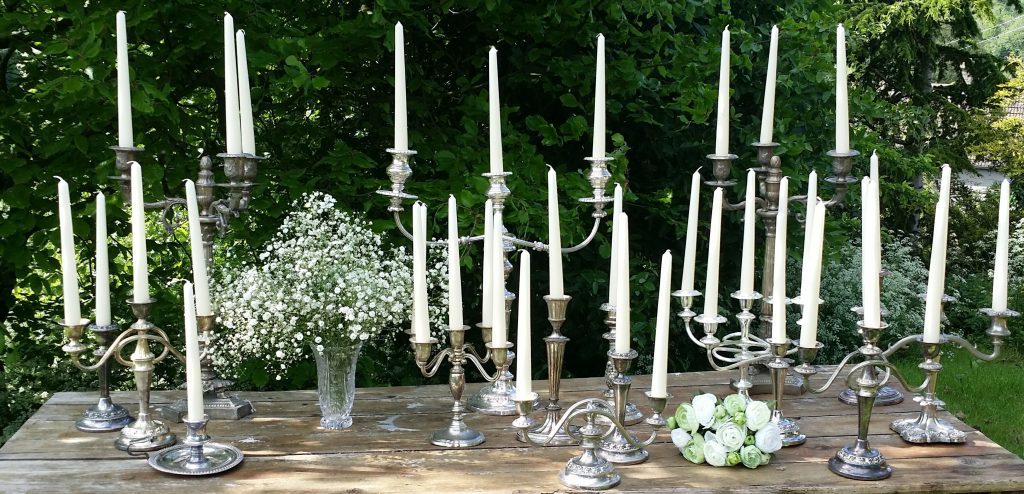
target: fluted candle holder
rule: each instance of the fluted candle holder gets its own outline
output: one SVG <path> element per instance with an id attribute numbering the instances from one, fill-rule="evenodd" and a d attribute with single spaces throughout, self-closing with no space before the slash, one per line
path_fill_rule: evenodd
<path id="1" fill-rule="evenodd" d="M 604 321 L 608 329 L 601 337 L 608 342 L 609 348 L 608 359 L 606 363 L 605 376 L 605 381 L 606 387 L 602 393 L 603 398 L 615 401 L 615 385 L 614 380 L 617 374 L 611 353 L 614 352 L 616 339 L 616 326 L 617 320 L 615 308 L 609 302 L 601 305 L 601 310 L 606 313 Z M 643 420 L 643 414 L 634 403 L 627 401 L 625 405 L 625 415 L 621 422 L 628 426 L 637 424 Z M 604 418 L 599 417 L 599 421 L 604 421 Z"/>
<path id="2" fill-rule="evenodd" d="M 547 353 L 548 369 L 548 402 L 545 408 L 545 418 L 541 424 L 526 431 L 520 431 L 517 435 L 518 440 L 526 442 L 524 435 L 529 435 L 534 441 L 547 440 L 547 444 L 556 445 L 563 445 L 574 444 L 576 440 L 557 426 L 562 416 L 562 407 L 559 403 L 561 376 L 564 360 L 565 347 L 569 339 L 561 333 L 562 327 L 566 318 L 566 310 L 571 297 L 567 295 L 560 296 L 546 295 L 544 299 L 548 309 L 548 320 L 552 328 L 552 333 L 544 338 Z"/>
<path id="3" fill-rule="evenodd" d="M 201 421 L 193 421 L 185 420 L 187 433 L 181 444 L 169 447 L 149 456 L 148 462 L 151 467 L 162 472 L 176 475 L 191 476 L 204 476 L 217 474 L 232 469 L 243 461 L 244 457 L 243 453 L 235 446 L 213 442 L 206 431 L 208 417 L 204 416 Z"/>

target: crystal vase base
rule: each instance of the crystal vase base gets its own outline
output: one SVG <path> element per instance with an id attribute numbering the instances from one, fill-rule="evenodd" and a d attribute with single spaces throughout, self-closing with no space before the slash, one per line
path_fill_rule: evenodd
<path id="1" fill-rule="evenodd" d="M 357 342 L 355 345 L 324 347 L 320 350 L 313 344 L 313 351 L 316 362 L 319 401 L 322 417 L 320 421 L 320 428 L 332 430 L 346 429 L 352 425 L 351 413 L 355 397 L 355 377 L 358 360 L 362 344 Z"/>

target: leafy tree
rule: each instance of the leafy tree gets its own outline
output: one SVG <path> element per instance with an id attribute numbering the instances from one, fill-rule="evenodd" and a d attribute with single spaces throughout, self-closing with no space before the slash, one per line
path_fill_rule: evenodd
<path id="1" fill-rule="evenodd" d="M 1024 115 L 1011 113 L 1011 109 L 1021 108 L 1024 103 L 1024 60 L 1018 57 L 1012 56 L 1009 61 L 1015 75 L 997 90 L 989 101 L 989 107 L 977 113 L 975 144 L 968 149 L 980 159 L 995 162 L 1002 170 L 1015 179 L 1024 176 L 1024 151 L 1019 144 L 1024 141 Z"/>

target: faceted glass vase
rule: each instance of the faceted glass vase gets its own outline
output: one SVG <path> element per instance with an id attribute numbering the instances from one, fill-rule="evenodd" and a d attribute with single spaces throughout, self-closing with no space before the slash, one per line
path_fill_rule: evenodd
<path id="1" fill-rule="evenodd" d="M 322 417 L 320 423 L 321 428 L 334 430 L 349 428 L 352 423 L 351 413 L 355 397 L 355 378 L 358 359 L 361 350 L 362 342 L 346 346 L 324 346 L 321 352 L 317 350 L 317 345 L 313 345 L 313 351 L 316 361 L 319 402 Z"/>

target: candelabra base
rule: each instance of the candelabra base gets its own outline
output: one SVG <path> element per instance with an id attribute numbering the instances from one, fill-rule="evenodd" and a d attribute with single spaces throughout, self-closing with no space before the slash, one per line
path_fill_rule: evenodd
<path id="1" fill-rule="evenodd" d="M 903 440 L 911 443 L 920 444 L 942 443 L 953 444 L 958 444 L 966 442 L 966 434 L 947 421 L 929 415 L 922 412 L 918 417 L 914 418 L 895 420 L 890 425 L 890 429 L 899 434 Z"/>
<path id="2" fill-rule="evenodd" d="M 646 448 L 635 446 L 629 442 L 618 428 L 614 428 L 614 432 L 601 441 L 598 455 L 608 461 L 615 464 L 629 465 L 642 463 L 648 459 L 649 454 Z M 634 443 L 642 442 L 633 434 L 629 433 Z"/>
<path id="3" fill-rule="evenodd" d="M 622 422 L 623 425 L 630 426 L 638 424 L 644 420 L 644 415 L 633 402 L 626 402 L 625 416 Z M 598 416 L 596 419 L 597 423 L 604 425 L 612 423 L 609 419 L 603 416 Z M 614 400 L 610 399 L 609 401 L 614 408 Z"/>
<path id="4" fill-rule="evenodd" d="M 206 442 L 200 445 L 180 444 L 164 449 L 149 457 L 148 461 L 151 467 L 162 472 L 176 475 L 195 476 L 211 475 L 227 471 L 241 463 L 244 457 L 239 449 L 230 445 L 210 442 Z M 195 448 L 200 448 L 202 461 L 191 461 L 196 453 Z"/>
<path id="5" fill-rule="evenodd" d="M 886 385 L 880 388 L 874 406 L 889 406 L 899 404 L 904 401 L 904 395 L 894 387 Z M 856 392 L 852 389 L 848 388 L 838 395 L 838 400 L 847 405 L 857 406 L 857 397 Z"/>
<path id="6" fill-rule="evenodd" d="M 485 442 L 485 436 L 481 433 L 466 426 L 464 422 L 453 422 L 447 429 L 435 431 L 430 437 L 430 443 L 436 446 L 447 448 L 466 448 L 476 446 Z"/>
<path id="7" fill-rule="evenodd" d="M 224 420 L 237 420 L 245 417 L 255 412 L 251 402 L 225 392 L 210 391 L 204 394 L 204 411 L 211 419 Z M 182 422 L 187 412 L 187 403 L 186 399 L 180 399 L 169 405 L 162 407 L 159 411 L 161 418 L 178 423 Z"/>
<path id="8" fill-rule="evenodd" d="M 570 459 L 559 475 L 560 481 L 565 485 L 573 489 L 606 490 L 615 487 L 621 482 L 621 476 L 615 469 L 612 463 L 598 456 L 584 454 Z"/>
<path id="9" fill-rule="evenodd" d="M 177 439 L 175 434 L 171 433 L 166 425 L 157 420 L 150 419 L 147 413 L 140 413 L 138 419 L 131 424 L 121 429 L 120 435 L 114 444 L 117 449 L 130 452 L 144 452 L 160 450 L 174 444 Z"/>
<path id="10" fill-rule="evenodd" d="M 866 443 L 858 440 L 856 444 L 844 447 L 835 454 L 828 462 L 830 470 L 840 476 L 856 480 L 882 480 L 888 478 L 892 475 L 892 468 L 888 465 L 884 456 L 876 449 L 867 447 Z"/>
<path id="11" fill-rule="evenodd" d="M 546 409 L 545 421 L 537 427 L 529 429 L 526 433 L 533 442 L 538 443 L 544 442 L 545 444 L 559 446 L 578 444 L 579 441 L 567 434 L 564 429 L 558 430 L 552 436 L 552 432 L 556 431 L 557 425 L 561 418 L 561 406 L 553 408 L 549 405 Z M 522 430 L 517 433 L 517 439 L 521 442 L 528 442 Z M 569 425 L 570 431 L 576 432 L 580 427 Z M 547 439 L 550 434 L 551 438 Z"/>
<path id="12" fill-rule="evenodd" d="M 517 414 L 515 398 L 516 391 L 515 386 L 511 384 L 511 379 L 502 378 L 492 383 L 488 383 L 469 399 L 467 403 L 470 409 L 483 414 L 498 416 L 508 416 Z M 534 400 L 533 405 L 535 410 L 539 405 L 539 398 Z"/>
<path id="13" fill-rule="evenodd" d="M 750 373 L 750 381 L 752 385 L 749 391 L 750 394 L 771 394 L 773 389 L 773 385 L 770 373 L 764 365 L 753 365 L 749 367 Z M 804 378 L 797 374 L 788 373 L 785 379 L 783 390 L 784 394 L 794 396 L 799 396 L 804 394 L 808 391 L 808 386 Z M 735 391 L 738 390 L 736 383 L 737 380 L 734 378 L 730 380 L 730 388 Z"/>
<path id="14" fill-rule="evenodd" d="M 789 447 L 803 445 L 806 441 L 806 435 L 800 432 L 800 428 L 798 422 L 789 418 L 782 418 L 776 422 L 781 434 L 782 442 L 783 447 Z"/>
<path id="15" fill-rule="evenodd" d="M 109 432 L 121 430 L 134 420 L 126 409 L 119 405 L 112 402 L 109 397 L 103 397 L 99 399 L 98 403 L 92 406 L 83 413 L 83 417 L 77 421 L 75 425 L 78 430 L 82 432 Z"/>

